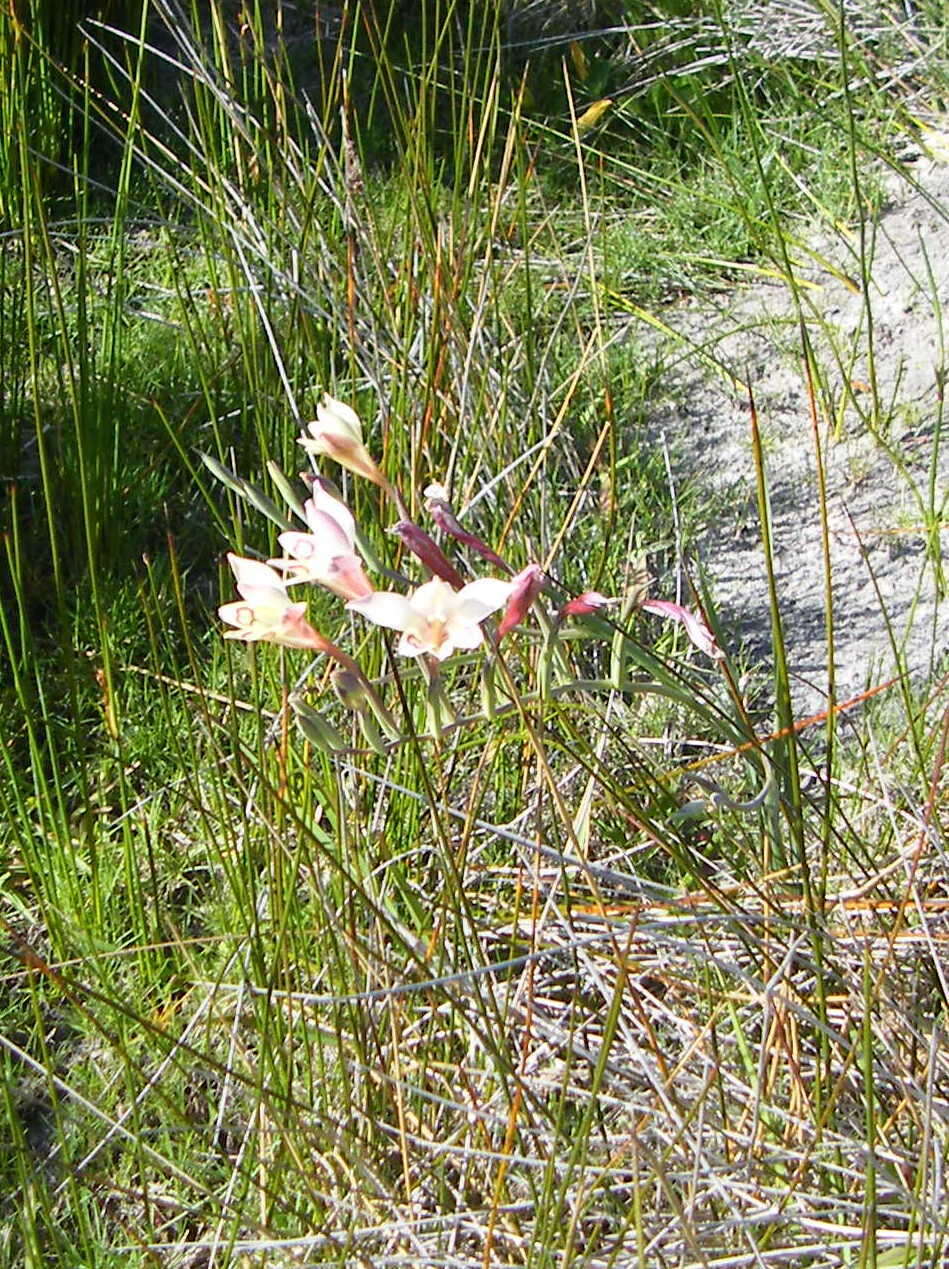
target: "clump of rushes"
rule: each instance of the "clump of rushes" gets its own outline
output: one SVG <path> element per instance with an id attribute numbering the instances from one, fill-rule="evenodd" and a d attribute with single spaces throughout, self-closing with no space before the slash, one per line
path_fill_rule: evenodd
<path id="1" fill-rule="evenodd" d="M 303 518 L 305 530 L 285 529 L 277 538 L 285 554 L 265 562 L 228 554 L 241 599 L 221 605 L 218 616 L 231 627 L 224 637 L 245 642 L 266 642 L 323 653 L 338 664 L 332 677 L 338 700 L 355 714 L 371 747 L 382 752 L 386 745 L 377 723 L 391 744 L 404 738 L 380 694 L 354 659 L 309 624 L 306 601 L 292 601 L 287 588 L 320 585 L 345 602 L 347 608 L 372 624 L 398 633 L 397 654 L 417 660 L 427 689 L 427 714 L 433 735 L 457 721 L 448 703 L 440 666 L 456 653 L 482 654 L 482 717 L 496 714 L 495 672 L 501 639 L 522 632 L 534 612 L 543 635 L 536 660 L 537 690 L 546 697 L 557 674 L 556 689 L 562 693 L 571 687 L 567 661 L 557 644 L 565 620 L 601 615 L 617 601 L 592 590 L 562 598 L 559 607 L 547 610 L 544 597 L 559 586 L 537 562 L 530 562 L 517 573 L 493 548 L 461 525 L 443 486 L 434 483 L 425 489 L 425 510 L 448 543 L 465 548 L 504 577 L 480 576 L 466 580 L 463 560 L 452 561 L 433 537 L 408 516 L 406 502 L 396 484 L 385 476 L 365 445 L 361 421 L 352 407 L 326 394 L 299 442 L 313 459 L 325 457 L 378 486 L 394 507 L 397 518 L 389 530 L 418 561 L 425 575 L 417 585 L 405 579 L 405 590 L 375 589 L 357 552 L 359 539 L 353 514 L 320 475 L 304 475 L 311 494 L 302 505 L 282 472 L 273 475 L 293 514 Z M 704 616 L 668 600 L 637 599 L 639 609 L 679 622 L 694 645 L 715 662 L 724 657 Z M 259 509 L 274 506 L 262 493 L 208 459 L 211 470 Z M 313 743 L 322 731 L 313 725 L 313 709 L 293 704 L 303 734 Z M 497 627 L 487 632 L 484 624 L 498 613 Z M 340 748 L 336 734 L 326 748 Z M 285 525 L 285 519 L 270 511 L 271 518 Z M 484 683 L 493 685 L 485 702 Z"/>

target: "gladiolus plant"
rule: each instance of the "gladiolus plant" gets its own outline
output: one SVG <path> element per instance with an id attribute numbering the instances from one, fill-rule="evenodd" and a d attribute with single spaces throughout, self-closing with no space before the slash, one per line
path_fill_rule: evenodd
<path id="1" fill-rule="evenodd" d="M 372 566 L 398 581 L 403 576 L 375 560 L 365 538 L 359 537 L 352 512 L 319 476 L 306 475 L 310 494 L 302 504 L 284 474 L 271 469 L 275 484 L 303 527 L 286 529 L 287 519 L 266 495 L 210 459 L 207 464 L 233 490 L 282 525 L 278 538 L 283 554 L 264 562 L 233 554 L 228 556 L 240 599 L 220 606 L 219 615 L 229 627 L 224 638 L 250 643 L 265 642 L 326 653 L 341 667 L 333 677 L 339 702 L 356 718 L 371 748 L 381 752 L 402 736 L 380 694 L 354 659 L 309 625 L 306 601 L 289 597 L 288 588 L 312 584 L 328 589 L 369 624 L 398 633 L 396 652 L 417 662 L 428 691 L 428 717 L 434 735 L 456 722 L 440 667 L 457 652 L 482 653 L 481 687 L 486 717 L 497 717 L 499 669 L 510 684 L 510 670 L 500 651 L 501 640 L 515 632 L 535 650 L 536 690 L 541 699 L 571 687 L 570 661 L 558 640 L 585 636 L 562 629 L 566 619 L 602 613 L 615 601 L 592 589 L 562 600 L 558 609 L 547 610 L 544 597 L 558 584 L 540 564 L 530 562 L 517 574 L 489 544 L 462 526 L 442 485 L 432 484 L 425 489 L 425 506 L 443 545 L 412 519 L 399 489 L 385 476 L 365 446 L 361 422 L 351 406 L 326 395 L 301 442 L 310 455 L 330 457 L 352 473 L 374 483 L 394 506 L 396 518 L 390 530 L 407 549 L 400 562 L 424 572 L 418 583 L 405 578 L 401 589 L 375 589 L 357 550 L 357 537 Z M 641 609 L 680 622 L 694 645 L 715 662 L 723 656 L 703 616 L 665 600 L 640 600 Z M 295 693 L 290 703 L 305 738 L 333 753 L 343 745 L 337 728 Z M 470 577 L 459 547 L 504 576 Z M 489 638 L 489 622 L 501 613 Z"/>

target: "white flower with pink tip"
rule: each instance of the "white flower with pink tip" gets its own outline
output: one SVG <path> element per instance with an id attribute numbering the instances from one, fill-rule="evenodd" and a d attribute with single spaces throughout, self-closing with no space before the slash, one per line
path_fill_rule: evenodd
<path id="1" fill-rule="evenodd" d="M 375 624 L 402 632 L 397 651 L 404 656 L 417 656 L 429 653 L 441 662 L 457 649 L 471 650 L 480 646 L 484 638 L 480 623 L 503 606 L 511 596 L 511 583 L 493 579 L 480 579 L 469 583 L 457 591 L 445 581 L 436 577 L 420 586 L 408 597 L 392 592 L 376 592 L 367 598 L 350 602 L 348 606 Z"/>
<path id="2" fill-rule="evenodd" d="M 301 582 L 317 582 L 346 600 L 363 600 L 372 594 L 372 587 L 355 552 L 355 522 L 348 508 L 317 484 L 303 506 L 309 533 L 290 531 L 280 534 L 278 540 L 286 553 L 286 557 L 269 560 L 269 565 L 284 574 L 285 584 Z"/>
<path id="3" fill-rule="evenodd" d="M 286 592 L 284 580 L 266 564 L 229 553 L 227 558 L 235 577 L 241 600 L 219 606 L 218 612 L 220 619 L 236 629 L 224 631 L 224 637 L 248 642 L 267 641 L 287 646 L 324 650 L 327 641 L 312 628 L 305 619 L 306 604 L 292 602 Z"/>
<path id="4" fill-rule="evenodd" d="M 311 455 L 326 455 L 355 474 L 362 476 L 385 488 L 387 483 L 378 467 L 367 451 L 363 442 L 361 421 L 353 408 L 325 393 L 323 399 L 317 410 L 317 419 L 307 424 L 307 432 L 299 438 L 300 443 Z"/>

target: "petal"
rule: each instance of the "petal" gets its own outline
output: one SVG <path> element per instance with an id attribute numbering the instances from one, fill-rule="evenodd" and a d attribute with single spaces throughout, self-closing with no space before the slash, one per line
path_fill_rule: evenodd
<path id="1" fill-rule="evenodd" d="M 275 625 L 271 622 L 260 620 L 247 605 L 234 605 L 235 611 L 229 614 L 224 611 L 225 606 L 218 612 L 222 619 L 234 625 L 236 629 L 223 631 L 225 638 L 247 641 L 263 641 L 271 639 L 279 625 Z"/>
<path id="2" fill-rule="evenodd" d="M 508 600 L 512 592 L 512 583 L 498 579 L 482 578 L 467 584 L 456 596 L 453 613 L 453 620 L 463 623 L 478 623 L 504 605 Z"/>
<path id="3" fill-rule="evenodd" d="M 315 483 L 311 496 L 303 506 L 311 532 L 317 534 L 327 527 L 327 521 L 332 522 L 345 542 L 348 549 L 352 550 L 355 538 L 355 522 L 352 513 L 339 499 L 335 498 L 319 485 Z"/>
<path id="4" fill-rule="evenodd" d="M 412 657 L 434 652 L 439 659 L 448 654 L 435 651 L 429 643 L 413 631 L 407 631 L 402 635 L 397 646 L 398 655 Z M 444 645 L 451 651 L 450 645 Z"/>
<path id="5" fill-rule="evenodd" d="M 362 602 L 370 598 L 373 593 L 373 589 L 358 557 L 351 552 L 333 558 L 325 573 L 317 580 L 344 599 Z"/>
<path id="6" fill-rule="evenodd" d="M 322 402 L 317 408 L 317 417 L 320 424 L 328 430 L 346 432 L 357 442 L 362 442 L 362 427 L 360 419 L 354 410 L 348 405 L 325 393 Z"/>
<path id="7" fill-rule="evenodd" d="M 309 625 L 304 616 L 305 604 L 293 604 L 288 608 L 281 623 L 271 631 L 269 636 L 272 641 L 282 646 L 314 649 L 325 652 L 325 640 Z"/>
<path id="8" fill-rule="evenodd" d="M 321 548 L 321 544 L 319 540 L 314 534 L 292 531 L 288 531 L 278 535 L 278 541 L 290 557 L 299 561 L 310 561 L 319 556 L 327 554 Z M 274 568 L 280 567 L 278 561 L 267 561 Z"/>
<path id="9" fill-rule="evenodd" d="M 373 623 L 384 627 L 402 631 L 417 629 L 417 617 L 409 600 L 404 596 L 394 592 L 377 592 L 364 599 L 350 601 L 347 607 L 359 613 Z"/>
<path id="10" fill-rule="evenodd" d="M 275 558 L 268 561 L 271 566 L 283 572 L 285 584 L 290 585 L 302 583 L 312 583 L 321 581 L 322 573 L 315 572 L 313 565 L 308 561 L 303 561 L 292 558 Z"/>
<path id="11" fill-rule="evenodd" d="M 416 588 L 409 601 L 414 614 L 425 621 L 446 622 L 454 611 L 458 595 L 462 592 L 457 592 L 443 579 L 436 577 Z"/>
<path id="12" fill-rule="evenodd" d="M 278 613 L 285 611 L 290 604 L 283 579 L 280 579 L 280 588 L 272 587 L 256 587 L 240 585 L 238 591 L 244 601 L 256 611 L 267 611 Z"/>
<path id="13" fill-rule="evenodd" d="M 255 619 L 253 606 L 242 600 L 218 606 L 218 615 L 221 620 L 242 630 L 252 628 L 255 623 Z M 236 632 L 228 632 L 230 637 L 237 637 Z"/>
<path id="14" fill-rule="evenodd" d="M 483 632 L 479 624 L 460 621 L 457 618 L 450 623 L 448 630 L 448 638 L 444 646 L 449 650 L 456 648 L 463 650 L 471 650 L 480 646 L 484 639 Z M 441 652 L 440 658 L 447 654 L 447 652 Z"/>
<path id="15" fill-rule="evenodd" d="M 308 519 L 311 529 L 311 533 L 325 548 L 326 554 L 331 556 L 336 554 L 353 552 L 353 540 L 334 517 L 320 510 L 311 509 L 308 514 Z"/>
<path id="16" fill-rule="evenodd" d="M 218 610 L 220 618 L 235 625 L 247 628 L 262 625 L 271 627 L 281 620 L 286 609 L 286 603 L 276 603 L 262 598 L 254 601 L 243 599 L 231 604 L 224 605 Z"/>
<path id="17" fill-rule="evenodd" d="M 283 581 L 277 573 L 265 563 L 239 556 L 233 553 L 229 553 L 227 558 L 238 585 L 240 592 L 244 595 L 244 588 L 274 589 L 279 590 L 283 588 Z"/>

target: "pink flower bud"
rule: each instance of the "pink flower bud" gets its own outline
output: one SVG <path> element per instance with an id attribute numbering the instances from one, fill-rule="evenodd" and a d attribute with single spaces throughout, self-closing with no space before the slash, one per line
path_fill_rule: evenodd
<path id="1" fill-rule="evenodd" d="M 572 616 L 583 616 L 592 614 L 615 602 L 609 598 L 595 591 L 587 591 L 565 603 L 561 608 L 558 615 L 561 619 Z"/>
<path id="2" fill-rule="evenodd" d="M 447 582 L 456 589 L 460 589 L 465 585 L 464 580 L 444 554 L 432 537 L 410 520 L 404 519 L 397 522 L 389 531 L 395 534 L 410 551 L 436 576 Z"/>
<path id="3" fill-rule="evenodd" d="M 447 499 L 444 487 L 433 483 L 425 489 L 426 508 L 437 526 L 441 531 L 475 552 L 488 562 L 510 574 L 513 570 L 503 559 L 478 537 L 465 530 L 457 519 Z"/>
<path id="4" fill-rule="evenodd" d="M 497 635 L 499 640 L 522 621 L 545 584 L 547 578 L 539 565 L 533 563 L 528 565 L 512 579 L 511 584 L 513 588 L 503 616 L 498 626 Z"/>
<path id="5" fill-rule="evenodd" d="M 716 660 L 724 660 L 724 654 L 715 641 L 715 637 L 702 616 L 670 601 L 646 599 L 641 605 L 642 610 L 680 622 L 683 626 L 691 642 L 703 653 Z"/>

